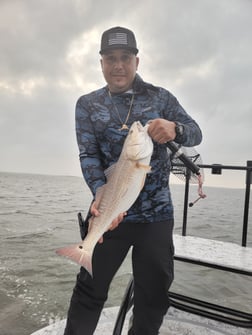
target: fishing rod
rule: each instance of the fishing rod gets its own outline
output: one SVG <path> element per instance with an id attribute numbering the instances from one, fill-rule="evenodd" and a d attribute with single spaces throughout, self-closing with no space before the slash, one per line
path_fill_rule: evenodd
<path id="1" fill-rule="evenodd" d="M 191 170 L 194 174 L 199 175 L 200 175 L 200 168 L 191 160 L 184 154 L 180 147 L 179 147 L 172 141 L 166 143 L 167 146 L 171 151 L 174 155 L 175 158 L 179 158 L 184 164 L 185 166 Z"/>

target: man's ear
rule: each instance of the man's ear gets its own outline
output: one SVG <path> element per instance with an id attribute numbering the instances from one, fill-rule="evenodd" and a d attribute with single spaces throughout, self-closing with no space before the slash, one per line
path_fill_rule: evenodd
<path id="1" fill-rule="evenodd" d="M 101 57 L 100 62 L 100 63 L 102 71 L 103 71 L 103 61 Z"/>
<path id="2" fill-rule="evenodd" d="M 139 61 L 139 57 L 136 57 L 136 70 L 138 70 Z"/>

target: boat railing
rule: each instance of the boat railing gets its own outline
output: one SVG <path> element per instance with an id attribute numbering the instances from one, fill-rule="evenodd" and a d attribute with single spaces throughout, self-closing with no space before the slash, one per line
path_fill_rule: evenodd
<path id="1" fill-rule="evenodd" d="M 186 168 L 185 183 L 184 202 L 182 232 L 181 235 L 174 235 L 175 251 L 174 259 L 181 262 L 185 262 L 228 272 L 234 272 L 240 275 L 252 276 L 252 248 L 247 247 L 248 224 L 249 214 L 250 192 L 252 181 L 252 161 L 247 161 L 247 166 L 239 166 L 215 164 L 209 165 L 204 164 L 198 165 L 200 168 L 211 169 L 212 174 L 222 174 L 222 170 L 238 170 L 245 171 L 246 175 L 245 192 L 243 217 L 241 246 L 234 243 L 213 240 L 196 237 L 187 236 L 188 216 L 188 205 L 191 171 Z M 170 305 L 181 310 L 235 326 L 239 327 L 252 328 L 252 316 L 251 311 L 246 312 L 229 308 L 208 302 L 172 292 L 169 292 Z M 132 277 L 129 283 L 120 307 L 117 319 L 115 325 L 113 335 L 120 335 L 122 330 L 126 315 L 134 303 L 134 281 Z M 214 250 L 214 255 L 211 251 Z"/>
<path id="2" fill-rule="evenodd" d="M 247 244 L 248 222 L 249 215 L 250 193 L 251 186 L 252 182 L 252 161 L 247 161 L 247 165 L 245 166 L 224 165 L 220 164 L 213 164 L 209 165 L 205 164 L 201 164 L 197 165 L 202 169 L 211 169 L 211 173 L 215 175 L 221 175 L 223 170 L 235 170 L 244 171 L 246 175 L 245 178 L 245 189 L 244 208 L 243 217 L 242 234 L 241 245 L 245 247 Z M 184 204 L 183 217 L 182 232 L 182 236 L 186 236 L 187 232 L 188 210 L 188 204 L 190 184 L 191 175 L 191 171 L 187 168 L 185 174 L 185 181 Z M 176 164 L 177 167 L 185 165 L 180 164 Z"/>

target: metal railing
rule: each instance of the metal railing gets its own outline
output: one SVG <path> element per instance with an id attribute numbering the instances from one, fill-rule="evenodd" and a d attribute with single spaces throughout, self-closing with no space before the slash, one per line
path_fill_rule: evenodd
<path id="1" fill-rule="evenodd" d="M 222 173 L 222 170 L 236 170 L 245 171 L 246 175 L 245 197 L 244 204 L 243 220 L 241 245 L 246 247 L 247 243 L 248 223 L 249 214 L 250 192 L 252 181 L 252 161 L 247 161 L 247 166 L 241 166 L 225 165 L 217 164 L 207 165 L 203 164 L 198 166 L 201 168 L 207 168 L 212 170 L 212 174 L 219 175 Z M 182 236 L 186 236 L 187 225 L 188 203 L 189 190 L 190 186 L 191 171 L 187 167 L 186 171 L 185 180 L 184 207 L 183 214 Z M 179 163 L 177 166 L 181 166 Z"/>
<path id="2" fill-rule="evenodd" d="M 233 325 L 243 327 L 252 328 L 252 316 L 251 314 L 216 305 L 189 297 L 170 292 L 171 304 L 173 307 L 205 317 Z M 223 170 L 238 170 L 245 171 L 246 175 L 245 197 L 244 202 L 242 237 L 241 246 L 246 247 L 247 243 L 248 223 L 249 213 L 250 191 L 252 180 L 252 161 L 247 161 L 247 166 L 236 166 L 216 164 L 208 165 L 202 164 L 197 167 L 212 169 L 212 174 L 221 174 Z M 120 307 L 116 322 L 114 328 L 113 335 L 120 335 L 122 331 L 126 315 L 134 303 L 134 282 L 133 277 L 130 280 Z M 188 204 L 191 170 L 186 168 L 185 183 L 184 204 L 183 215 L 182 236 L 186 236 L 187 224 Z M 177 164 L 177 166 L 184 166 L 183 164 Z"/>

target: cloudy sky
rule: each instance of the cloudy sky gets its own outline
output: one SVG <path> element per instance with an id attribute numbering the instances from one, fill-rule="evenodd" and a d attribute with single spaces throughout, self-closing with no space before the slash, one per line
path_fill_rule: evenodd
<path id="1" fill-rule="evenodd" d="M 200 124 L 204 137 L 202 144 L 195 148 L 200 153 L 205 164 L 220 163 L 230 165 L 245 165 L 247 160 L 252 160 L 252 19 L 252 0 L 147 0 L 143 1 L 127 0 L 119 2 L 112 0 L 0 0 L 0 162 L 0 171 L 69 175 L 81 175 L 74 129 L 74 114 L 75 104 L 78 97 L 105 84 L 100 68 L 98 51 L 102 32 L 110 27 L 118 25 L 126 26 L 134 31 L 138 42 L 140 62 L 138 72 L 145 80 L 168 89 L 175 95 L 183 106 Z M 238 178 L 233 174 L 223 172 L 223 179 L 227 186 L 244 186 L 244 176 Z M 206 185 L 222 183 L 221 177 L 207 176 Z"/>

